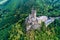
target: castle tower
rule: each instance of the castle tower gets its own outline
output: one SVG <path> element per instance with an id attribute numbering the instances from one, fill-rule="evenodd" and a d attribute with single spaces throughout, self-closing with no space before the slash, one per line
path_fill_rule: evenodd
<path id="1" fill-rule="evenodd" d="M 32 8 L 31 13 L 32 16 L 35 20 L 36 18 L 36 10 Z"/>

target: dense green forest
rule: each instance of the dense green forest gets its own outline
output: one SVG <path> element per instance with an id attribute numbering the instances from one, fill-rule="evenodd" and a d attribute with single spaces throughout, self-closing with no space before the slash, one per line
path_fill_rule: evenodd
<path id="1" fill-rule="evenodd" d="M 41 16 L 44 15 L 50 17 L 48 16 L 55 17 L 59 17 L 60 15 L 60 0 L 8 0 L 8 2 L 4 4 L 0 5 L 0 40 L 60 40 L 60 30 L 59 32 L 60 28 L 60 19 L 57 19 L 46 28 L 44 25 L 44 23 L 40 24 L 42 25 L 42 28 L 39 30 L 32 30 L 27 33 L 26 31 L 25 20 L 26 18 L 31 12 L 32 7 L 36 9 L 37 13 L 37 16 Z"/>

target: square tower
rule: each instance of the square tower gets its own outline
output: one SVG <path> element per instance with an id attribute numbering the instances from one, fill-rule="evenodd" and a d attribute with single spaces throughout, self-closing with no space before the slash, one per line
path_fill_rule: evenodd
<path id="1" fill-rule="evenodd" d="M 35 18 L 36 20 L 36 10 L 32 8 L 31 13 L 32 18 Z"/>

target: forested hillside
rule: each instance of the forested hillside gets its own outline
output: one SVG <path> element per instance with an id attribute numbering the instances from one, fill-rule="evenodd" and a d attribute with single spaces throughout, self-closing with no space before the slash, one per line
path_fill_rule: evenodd
<path id="1" fill-rule="evenodd" d="M 60 40 L 60 19 L 57 19 L 46 28 L 44 25 L 44 23 L 41 24 L 42 26 L 43 27 L 38 30 L 32 30 L 27 33 L 26 31 L 25 20 L 26 18 L 31 12 L 32 7 L 36 9 L 37 13 L 37 16 L 42 16 L 42 15 L 50 17 L 59 17 L 60 15 L 60 0 L 8 0 L 8 1 L 2 4 L 1 4 L 0 5 L 0 40 Z M 0 0 L 0 4 L 1 2 Z M 3 0 L 3 1 L 4 1 L 5 0 Z"/>

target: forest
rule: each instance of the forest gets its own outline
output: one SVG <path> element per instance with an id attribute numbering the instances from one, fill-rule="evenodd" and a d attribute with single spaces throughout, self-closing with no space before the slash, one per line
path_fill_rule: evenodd
<path id="1" fill-rule="evenodd" d="M 50 24 L 47 28 L 44 26 L 44 23 L 41 24 L 42 25 L 42 28 L 38 30 L 31 30 L 31 31 L 29 31 L 28 33 L 26 32 L 25 20 L 28 15 L 31 13 L 31 10 L 33 6 L 36 9 L 37 12 L 37 16 L 43 16 L 44 15 L 44 16 L 48 16 L 48 17 L 59 17 L 60 16 L 60 0 L 9 0 L 4 3 L 1 4 L 1 2 L 2 0 L 0 0 L 0 40 L 60 40 L 60 31 L 59 30 L 60 30 L 60 19 L 56 19 L 53 23 Z M 3 1 L 4 1 L 4 0 Z"/>

